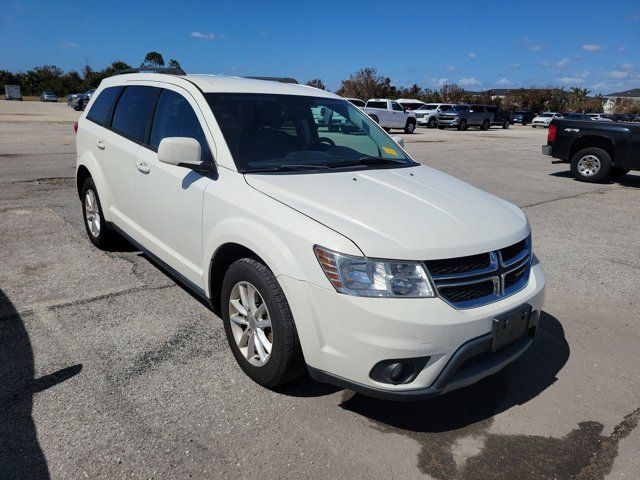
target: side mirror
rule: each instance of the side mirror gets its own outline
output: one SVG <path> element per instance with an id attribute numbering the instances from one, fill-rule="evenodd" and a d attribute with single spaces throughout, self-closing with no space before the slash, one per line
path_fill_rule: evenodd
<path id="1" fill-rule="evenodd" d="M 402 137 L 398 136 L 392 136 L 391 138 L 400 146 L 403 148 L 404 148 L 405 144 L 404 145 L 404 140 Z"/>
<path id="2" fill-rule="evenodd" d="M 202 167 L 203 163 L 201 160 L 201 148 L 200 144 L 196 139 L 187 137 L 166 137 L 161 140 L 158 149 L 158 161 L 172 165 L 190 167 Z"/>

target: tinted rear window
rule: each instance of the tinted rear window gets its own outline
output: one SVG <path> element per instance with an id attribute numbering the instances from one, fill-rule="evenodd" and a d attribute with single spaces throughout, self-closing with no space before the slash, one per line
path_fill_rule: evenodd
<path id="1" fill-rule="evenodd" d="M 387 104 L 386 102 L 369 101 L 366 105 L 367 108 L 372 108 L 387 109 Z"/>
<path id="2" fill-rule="evenodd" d="M 360 107 L 365 106 L 365 102 L 361 100 L 353 99 L 349 100 L 347 100 L 351 103 L 356 106 Z"/>
<path id="3" fill-rule="evenodd" d="M 122 89 L 122 87 L 110 87 L 103 90 L 95 100 L 91 108 L 87 114 L 87 118 L 92 121 L 101 125 L 108 125 L 110 119 L 109 118 L 113 105 Z"/>
<path id="4" fill-rule="evenodd" d="M 146 133 L 149 121 L 156 105 L 156 101 L 160 91 L 158 88 L 143 86 L 130 86 L 125 88 L 116 106 L 113 117 L 112 126 L 113 129 L 136 141 L 141 142 L 145 140 Z"/>

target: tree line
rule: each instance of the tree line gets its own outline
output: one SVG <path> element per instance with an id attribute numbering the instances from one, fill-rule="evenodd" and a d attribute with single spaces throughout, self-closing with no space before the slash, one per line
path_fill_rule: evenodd
<path id="1" fill-rule="evenodd" d="M 0 70 L 0 88 L 4 89 L 4 85 L 19 85 L 24 96 L 38 96 L 44 91 L 54 91 L 59 97 L 74 93 L 84 92 L 97 87 L 104 78 L 111 76 L 118 71 L 132 68 L 132 66 L 117 59 L 104 69 L 95 70 L 87 64 L 80 72 L 73 70 L 66 72 L 54 65 L 39 66 L 25 72 L 18 72 L 14 73 L 7 70 Z M 165 60 L 159 52 L 148 52 L 140 66 L 150 68 L 165 67 Z M 178 60 L 172 59 L 166 65 L 170 68 L 181 68 Z"/>
<path id="2" fill-rule="evenodd" d="M 588 89 L 576 87 L 566 90 L 559 88 L 550 88 L 511 89 L 505 97 L 494 96 L 491 90 L 483 92 L 470 92 L 453 83 L 442 84 L 438 89 L 420 87 L 417 83 L 407 87 L 393 85 L 391 79 L 382 75 L 374 68 L 362 68 L 342 81 L 336 93 L 344 97 L 365 99 L 376 98 L 408 98 L 417 99 L 427 103 L 443 102 L 448 103 L 473 103 L 492 104 L 509 111 L 527 109 L 536 112 L 547 110 L 552 111 L 581 111 L 587 113 L 598 113 L 603 111 L 603 96 L 590 97 Z M 98 86 L 101 80 L 121 70 L 132 68 L 125 62 L 117 60 L 102 70 L 94 70 L 87 64 L 80 72 L 73 70 L 65 73 L 55 65 L 39 66 L 25 72 L 12 73 L 6 70 L 0 70 L 0 84 L 20 85 L 23 95 L 39 95 L 44 91 L 54 91 L 59 97 L 72 93 L 83 92 Z M 640 113 L 640 103 L 625 99 L 618 99 L 614 107 L 615 113 Z M 161 54 L 155 51 L 147 53 L 140 66 L 152 68 L 165 67 L 165 61 Z M 319 89 L 327 89 L 322 79 L 315 78 L 306 83 Z M 170 68 L 181 68 L 180 63 L 173 58 L 166 65 Z"/>

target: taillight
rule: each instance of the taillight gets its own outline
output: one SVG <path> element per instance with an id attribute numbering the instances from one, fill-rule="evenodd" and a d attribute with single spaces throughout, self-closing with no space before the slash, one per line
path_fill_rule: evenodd
<path id="1" fill-rule="evenodd" d="M 554 125 L 550 125 L 548 131 L 548 137 L 547 139 L 548 143 L 554 143 L 555 141 L 557 129 L 558 128 Z"/>
<path id="2" fill-rule="evenodd" d="M 73 129 L 75 134 L 76 133 L 77 135 L 78 128 L 78 124 L 77 120 L 74 124 Z"/>

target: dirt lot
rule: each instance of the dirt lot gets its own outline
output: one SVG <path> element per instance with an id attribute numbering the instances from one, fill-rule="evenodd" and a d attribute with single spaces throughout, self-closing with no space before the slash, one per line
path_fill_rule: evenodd
<path id="1" fill-rule="evenodd" d="M 95 250 L 85 236 L 78 197 L 74 190 L 74 138 L 71 124 L 79 115 L 64 104 L 0 101 L 0 478 L 185 478 L 361 478 L 514 479 L 527 478 L 636 479 L 640 471 L 640 378 L 637 371 L 640 364 L 640 175 L 627 175 L 619 184 L 591 185 L 573 181 L 564 165 L 553 165 L 539 153 L 547 131 L 525 127 L 462 132 L 419 129 L 415 135 L 405 135 L 407 149 L 418 159 L 522 206 L 532 225 L 535 250 L 548 272 L 547 300 L 539 337 L 527 353 L 501 373 L 466 389 L 420 404 L 398 404 L 375 400 L 306 379 L 277 391 L 264 390 L 244 377 L 228 349 L 221 321 L 145 257 L 128 246 L 109 254 Z"/>

